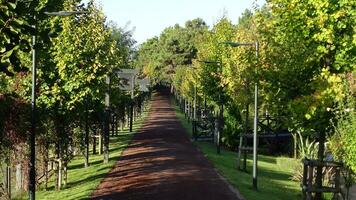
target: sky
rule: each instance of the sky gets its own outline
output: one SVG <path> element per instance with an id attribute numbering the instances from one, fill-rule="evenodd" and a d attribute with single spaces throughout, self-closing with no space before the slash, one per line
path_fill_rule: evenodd
<path id="1" fill-rule="evenodd" d="M 127 30 L 134 30 L 133 37 L 139 45 L 148 39 L 159 35 L 166 27 L 173 26 L 176 24 L 184 25 L 187 20 L 191 20 L 200 17 L 211 27 L 215 23 L 224 15 L 228 17 L 233 23 L 237 23 L 239 17 L 245 9 L 252 9 L 255 4 L 260 6 L 264 4 L 266 0 L 98 0 L 102 6 L 108 21 L 113 21 L 120 27 L 125 28 Z"/>

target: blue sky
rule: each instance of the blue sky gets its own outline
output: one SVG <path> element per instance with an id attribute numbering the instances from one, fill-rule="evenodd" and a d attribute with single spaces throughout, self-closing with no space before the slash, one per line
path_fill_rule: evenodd
<path id="1" fill-rule="evenodd" d="M 127 30 L 135 29 L 133 36 L 138 43 L 139 44 L 152 37 L 157 36 L 161 33 L 164 28 L 178 23 L 183 26 L 186 21 L 199 17 L 203 19 L 209 26 L 213 25 L 219 18 L 226 14 L 233 23 L 237 22 L 238 18 L 244 10 L 253 8 L 254 2 L 261 6 L 266 0 L 99 0 L 108 19 L 108 20 L 113 21 L 120 27 L 125 27 L 129 23 Z"/>

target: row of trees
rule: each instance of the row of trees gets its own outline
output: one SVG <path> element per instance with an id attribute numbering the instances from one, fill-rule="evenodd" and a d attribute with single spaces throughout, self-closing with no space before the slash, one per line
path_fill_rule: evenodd
<path id="1" fill-rule="evenodd" d="M 139 50 L 137 64 L 152 79 L 159 81 L 167 81 L 186 99 L 193 101 L 195 88 L 197 86 L 198 102 L 206 98 L 209 104 L 217 108 L 220 103 L 224 105 L 225 130 L 223 134 L 223 142 L 227 147 L 236 148 L 239 134 L 245 131 L 245 112 L 252 113 L 253 107 L 253 84 L 257 81 L 260 87 L 259 112 L 260 117 L 267 111 L 270 115 L 278 117 L 279 127 L 288 129 L 293 135 L 296 141 L 299 134 L 305 139 L 324 140 L 328 140 L 327 151 L 332 152 L 335 159 L 344 161 L 346 165 L 356 171 L 355 95 L 356 49 L 355 2 L 346 0 L 337 1 L 327 0 L 307 1 L 271 0 L 264 6 L 251 11 L 247 9 L 239 19 L 237 24 L 234 24 L 224 16 L 209 29 L 201 19 L 197 19 L 186 22 L 184 27 L 177 25 L 165 29 L 159 37 L 153 38 L 144 43 Z M 259 42 L 259 60 L 256 59 L 255 48 L 251 47 L 233 47 L 225 45 L 225 41 L 242 42 Z M 248 127 L 252 127 L 251 113 L 247 121 Z"/>
<path id="2" fill-rule="evenodd" d="M 112 23 L 107 23 L 101 8 L 96 5 L 94 1 L 90 1 L 84 6 L 80 0 L 67 1 L 63 0 L 41 0 L 37 1 L 1 0 L 0 7 L 0 86 L 0 162 L 12 166 L 20 164 L 27 178 L 28 158 L 29 148 L 27 144 L 30 127 L 31 107 L 30 103 L 31 91 L 31 62 L 32 36 L 37 35 L 38 42 L 36 43 L 38 72 L 36 93 L 37 97 L 37 128 L 36 145 L 37 173 L 38 177 L 42 175 L 40 169 L 46 170 L 50 157 L 62 160 L 65 166 L 78 153 L 85 155 L 84 164 L 87 168 L 89 164 L 89 134 L 96 134 L 104 129 L 104 120 L 108 117 L 105 113 L 104 96 L 108 91 L 107 76 L 128 67 L 132 61 L 133 46 L 135 42 L 131 36 L 131 32 L 117 27 Z M 125 117 L 125 107 L 131 105 L 131 99 L 129 95 L 119 89 L 120 79 L 113 75 L 110 82 L 112 95 L 110 97 L 111 104 L 110 111 L 121 118 Z M 45 12 L 54 12 L 63 10 L 70 11 L 76 10 L 85 11 L 86 14 L 64 17 L 46 15 Z M 108 148 L 106 144 L 106 156 L 104 161 L 108 161 Z"/>

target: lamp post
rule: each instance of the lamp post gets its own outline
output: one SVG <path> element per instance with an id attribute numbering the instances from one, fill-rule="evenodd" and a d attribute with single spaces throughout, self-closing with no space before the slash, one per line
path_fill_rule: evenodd
<path id="1" fill-rule="evenodd" d="M 133 130 L 133 126 L 134 110 L 134 97 L 135 81 L 135 76 L 133 76 L 131 80 L 131 97 L 130 112 L 130 121 L 129 132 L 132 132 Z"/>
<path id="2" fill-rule="evenodd" d="M 193 108 L 193 122 L 192 120 L 193 134 L 194 140 L 197 140 L 197 115 L 196 117 L 197 113 L 197 86 L 195 81 L 194 86 L 194 93 Z"/>
<path id="3" fill-rule="evenodd" d="M 257 153 L 257 140 L 258 112 L 258 79 L 255 83 L 255 89 L 254 108 L 254 125 L 253 144 L 253 189 L 257 190 L 257 160 L 258 162 Z M 257 41 L 252 43 L 240 43 L 228 41 L 223 43 L 232 47 L 247 46 L 255 46 L 256 56 L 257 61 L 258 63 L 259 55 L 259 44 Z M 257 75 L 257 67 L 256 65 L 255 72 Z"/>
<path id="4" fill-rule="evenodd" d="M 103 143 L 104 143 L 103 147 L 104 157 L 103 161 L 104 163 L 108 163 L 109 161 L 109 140 L 110 122 L 110 106 L 111 80 L 111 74 L 107 74 L 106 76 L 106 80 L 105 80 L 107 88 L 106 87 L 105 98 L 105 119 L 104 130 Z"/>
<path id="5" fill-rule="evenodd" d="M 35 23 L 33 26 L 34 30 L 34 34 L 32 38 L 32 78 L 31 101 L 31 131 L 29 137 L 30 156 L 29 169 L 29 179 L 28 183 L 29 195 L 29 200 L 35 200 L 36 180 L 36 176 L 35 155 L 36 155 L 35 150 L 36 126 L 37 119 L 36 118 L 36 90 L 37 84 L 36 86 L 37 74 L 37 57 L 36 53 L 37 43 L 37 25 L 36 21 L 37 21 L 36 15 L 34 15 Z M 69 16 L 79 14 L 84 14 L 88 12 L 84 11 L 60 11 L 58 12 L 44 12 L 44 14 L 51 16 Z"/>
<path id="6" fill-rule="evenodd" d="M 133 103 L 134 97 L 135 87 L 137 75 L 140 72 L 136 69 L 120 69 L 120 70 L 121 71 L 115 72 L 121 80 L 122 79 L 126 79 L 128 81 L 123 84 L 120 89 L 125 91 L 129 91 L 131 96 L 131 100 L 129 110 L 129 131 L 132 132 L 133 130 L 133 111 L 134 101 Z"/>

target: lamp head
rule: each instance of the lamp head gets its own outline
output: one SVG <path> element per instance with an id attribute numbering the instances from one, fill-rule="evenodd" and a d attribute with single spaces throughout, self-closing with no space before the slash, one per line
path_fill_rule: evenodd
<path id="1" fill-rule="evenodd" d="M 240 43 L 230 41 L 227 41 L 223 42 L 224 44 L 229 46 L 236 47 L 240 46 Z"/>
<path id="2" fill-rule="evenodd" d="M 228 41 L 223 42 L 224 44 L 232 47 L 245 46 L 255 46 L 258 44 L 254 43 L 243 43 Z"/>
<path id="3" fill-rule="evenodd" d="M 85 14 L 89 12 L 85 11 L 59 11 L 57 12 L 43 12 L 47 15 L 52 16 L 69 16 L 81 14 Z"/>

